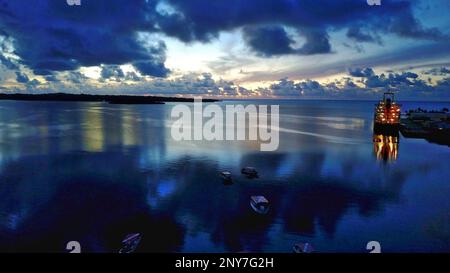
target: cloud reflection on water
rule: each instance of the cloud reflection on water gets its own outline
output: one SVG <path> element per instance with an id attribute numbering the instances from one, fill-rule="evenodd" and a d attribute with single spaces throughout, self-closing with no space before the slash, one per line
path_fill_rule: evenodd
<path id="1" fill-rule="evenodd" d="M 282 148 L 277 153 L 260 153 L 257 146 L 244 143 L 232 148 L 228 143 L 178 143 L 171 140 L 165 125 L 170 106 L 106 106 L 102 104 L 32 104 L 7 102 L 5 106 L 8 110 L 0 118 L 0 122 L 5 123 L 9 120 L 21 120 L 18 127 L 2 129 L 0 135 L 1 144 L 0 195 L 0 251 L 64 251 L 65 242 L 76 239 L 82 243 L 84 251 L 105 252 L 117 250 L 121 240 L 127 233 L 140 232 L 144 234 L 140 251 L 153 252 L 203 251 L 274 251 L 289 252 L 296 241 L 311 240 L 321 251 L 357 251 L 355 244 L 337 245 L 339 241 L 352 236 L 361 246 L 366 238 L 344 230 L 358 228 L 353 219 L 385 225 L 384 215 L 395 213 L 398 218 L 411 214 L 411 203 L 423 189 L 410 188 L 420 179 L 445 175 L 440 161 L 432 162 L 415 160 L 416 167 L 411 170 L 407 152 L 408 142 L 401 146 L 403 154 L 395 164 L 378 164 L 373 154 L 370 131 L 357 130 L 358 139 L 367 136 L 367 142 L 351 145 L 322 142 L 320 138 L 291 134 L 282 134 Z M 269 214 L 263 217 L 254 214 L 249 205 L 249 197 L 256 194 L 266 196 L 272 205 Z M 241 166 L 255 166 L 262 176 L 257 180 L 249 180 L 238 175 Z M 223 186 L 217 172 L 231 170 L 235 179 L 233 186 Z M 402 242 L 390 236 L 383 238 L 394 249 L 401 249 Z M 426 194 L 433 194 L 434 190 L 450 191 L 448 187 L 437 184 Z M 89 107 L 94 107 L 96 116 L 84 115 Z M 414 217 L 403 219 L 413 227 L 417 223 Z M 307 128 L 322 135 L 323 127 Z M 448 203 L 441 204 L 436 213 L 444 211 Z M 287 111 L 297 112 L 297 108 L 286 107 Z M 423 249 L 437 250 L 431 246 L 424 245 Z M 289 149 L 286 144 L 301 143 Z M 431 232 L 426 236 L 442 237 Z M 383 232 L 389 233 L 389 228 L 385 226 Z M 411 233 L 421 233 L 414 229 Z"/>

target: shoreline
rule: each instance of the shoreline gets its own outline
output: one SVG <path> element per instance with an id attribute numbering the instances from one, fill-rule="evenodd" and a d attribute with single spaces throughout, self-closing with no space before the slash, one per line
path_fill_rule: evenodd
<path id="1" fill-rule="evenodd" d="M 61 101 L 68 102 L 66 101 L 83 102 L 107 102 L 111 104 L 164 104 L 167 102 L 194 102 L 194 98 L 160 97 L 162 96 L 145 96 L 123 95 L 102 95 L 80 94 L 57 93 L 35 94 L 19 94 L 21 93 L 6 94 L 2 93 L 0 96 L 0 100 L 34 101 Z M 220 101 L 215 99 L 202 99 L 203 102 L 215 102 Z"/>

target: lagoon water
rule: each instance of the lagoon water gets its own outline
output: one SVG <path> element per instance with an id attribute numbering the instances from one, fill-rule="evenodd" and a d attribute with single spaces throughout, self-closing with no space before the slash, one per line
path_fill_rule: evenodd
<path id="1" fill-rule="evenodd" d="M 228 141 L 173 141 L 170 131 L 172 105 L 113 105 L 102 103 L 0 101 L 0 252 L 66 252 L 66 242 L 79 241 L 83 252 L 116 252 L 125 236 L 138 231 L 143 234 L 139 252 L 292 252 L 292 246 L 299 242 L 311 242 L 318 252 L 368 252 L 365 245 L 370 241 L 380 241 L 382 252 L 450 252 L 450 147 L 418 139 L 407 139 L 399 135 L 399 145 L 373 143 L 372 120 L 374 102 L 354 101 L 287 101 L 261 100 L 257 101 L 225 101 L 217 104 L 237 103 L 280 104 L 280 146 L 276 152 L 260 152 L 260 143 L 253 141 L 238 142 Z M 269 214 L 257 215 L 249 205 L 251 195 L 264 195 L 270 202 Z M 450 108 L 450 103 L 429 103 L 403 102 L 403 109 L 418 108 L 433 109 Z M 259 172 L 261 178 L 253 180 L 240 176 L 240 168 L 253 165 Z M 232 171 L 233 185 L 224 185 L 217 173 L 223 170 Z"/>

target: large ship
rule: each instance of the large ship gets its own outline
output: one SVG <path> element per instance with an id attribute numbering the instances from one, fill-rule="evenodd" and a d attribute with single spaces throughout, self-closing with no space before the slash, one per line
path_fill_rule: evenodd
<path id="1" fill-rule="evenodd" d="M 390 92 L 387 92 L 383 94 L 383 99 L 376 105 L 374 117 L 374 132 L 393 131 L 399 130 L 401 109 L 401 105 L 395 102 L 394 93 Z"/>

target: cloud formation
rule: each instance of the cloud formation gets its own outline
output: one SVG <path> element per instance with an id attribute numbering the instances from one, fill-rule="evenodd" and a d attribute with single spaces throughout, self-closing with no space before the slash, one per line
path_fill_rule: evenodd
<path id="1" fill-rule="evenodd" d="M 31 79 L 25 74 L 20 72 L 16 72 L 16 81 L 25 85 L 27 89 L 29 89 L 37 86 L 42 83 L 36 79 Z"/>
<path id="2" fill-rule="evenodd" d="M 429 70 L 425 71 L 424 70 L 424 74 L 428 75 L 441 76 L 445 76 L 449 74 L 450 74 L 450 69 L 449 69 L 445 67 L 442 67 L 438 68 L 433 68 Z"/>
<path id="3" fill-rule="evenodd" d="M 432 98 L 450 99 L 450 77 L 443 78 L 433 85 L 420 78 L 418 74 L 410 71 L 406 71 L 399 73 L 392 72 L 387 74 L 383 73 L 377 75 L 372 68 L 354 68 L 349 70 L 350 77 L 345 77 L 330 83 L 322 84 L 316 81 L 311 80 L 297 81 L 297 82 L 284 78 L 269 87 L 267 91 L 275 96 L 319 97 L 334 98 L 339 98 L 374 99 L 379 97 L 381 93 L 388 91 L 396 92 L 403 99 Z M 442 68 L 444 71 L 448 68 Z"/>
<path id="4" fill-rule="evenodd" d="M 449 38 L 435 28 L 425 28 L 413 13 L 411 1 L 403 0 L 384 0 L 382 8 L 377 8 L 367 5 L 366 1 L 354 0 L 324 0 L 320 1 L 312 0 L 248 0 L 244 2 L 239 0 L 222 0 L 210 1 L 194 0 L 190 1 L 180 0 L 168 0 L 164 2 L 171 6 L 170 12 L 160 14 L 157 26 L 160 30 L 170 36 L 174 36 L 186 42 L 198 41 L 206 42 L 218 37 L 219 31 L 230 30 L 240 27 L 244 27 L 244 35 L 249 46 L 258 53 L 264 56 L 268 56 L 284 54 L 314 54 L 331 52 L 328 34 L 330 30 L 348 29 L 347 36 L 359 42 L 372 42 L 381 43 L 378 33 L 391 33 L 406 38 L 439 40 Z M 296 50 L 292 46 L 294 39 L 288 35 L 283 27 L 289 27 L 295 30 L 297 35 L 306 41 Z"/>
<path id="5" fill-rule="evenodd" d="M 136 0 L 131 4 L 126 0 L 110 1 L 106 0 L 86 1 L 80 6 L 70 8 L 65 1 L 35 0 L 31 6 L 28 1 L 21 0 L 13 1 L 0 0 L 0 22 L 1 36 L 9 37 L 13 40 L 14 52 L 20 59 L 20 63 L 33 70 L 36 75 L 49 75 L 55 71 L 75 70 L 84 66 L 133 64 L 141 74 L 158 77 L 165 77 L 170 71 L 164 66 L 166 47 L 164 41 L 155 38 L 151 41 L 141 42 L 138 33 L 158 33 L 177 38 L 187 43 L 195 41 L 208 42 L 217 37 L 220 32 L 243 28 L 243 34 L 248 46 L 257 54 L 267 57 L 286 54 L 300 54 L 305 55 L 331 53 L 331 47 L 328 32 L 348 28 L 347 36 L 359 42 L 381 42 L 376 33 L 392 33 L 402 37 L 437 40 L 448 38 L 436 28 L 425 28 L 413 14 L 411 1 L 403 0 L 383 0 L 383 8 L 373 8 L 364 1 L 358 0 L 324 0 L 320 1 L 312 0 L 217 0 L 213 1 L 199 0 Z M 0 61 L 11 69 L 15 69 L 15 64 L 0 53 Z M 296 48 L 293 44 L 300 39 L 305 41 Z M 288 34 L 286 27 L 293 29 L 293 35 Z"/>
<path id="6" fill-rule="evenodd" d="M 362 52 L 362 43 L 383 44 L 383 36 L 387 34 L 403 38 L 432 41 L 427 45 L 440 48 L 418 54 L 410 48 L 402 48 L 390 58 L 409 58 L 413 55 L 427 56 L 435 52 L 443 52 L 448 46 L 449 36 L 436 28 L 424 26 L 414 13 L 414 7 L 419 1 L 399 0 L 384 0 L 381 7 L 368 6 L 365 0 L 245 0 L 136 0 L 132 2 L 125 0 L 86 0 L 79 6 L 68 6 L 64 0 L 35 0 L 32 5 L 28 0 L 0 0 L 0 69 L 10 70 L 12 79 L 28 88 L 34 87 L 50 89 L 56 85 L 73 84 L 74 88 L 89 90 L 114 84 L 129 92 L 138 92 L 180 94 L 196 94 L 240 96 L 343 96 L 343 92 L 348 92 L 349 96 L 367 94 L 389 88 L 408 90 L 416 89 L 435 90 L 430 81 L 425 83 L 417 74 L 411 72 L 376 74 L 372 68 L 353 68 L 348 71 L 350 76 L 329 84 L 322 84 L 314 80 L 292 81 L 287 78 L 298 78 L 293 71 L 262 69 L 264 80 L 282 79 L 268 87 L 246 89 L 232 81 L 219 79 L 222 73 L 213 69 L 216 77 L 208 73 L 195 73 L 181 72 L 184 76 L 166 79 L 171 72 L 166 65 L 167 41 L 176 39 L 190 45 L 213 42 L 222 32 L 235 31 L 243 45 L 243 54 L 239 56 L 241 60 L 249 56 L 262 59 L 287 55 L 310 55 L 338 53 L 333 34 L 337 33 L 348 38 L 344 45 Z M 93 80 L 80 72 L 80 68 L 93 66 L 100 68 L 100 79 Z M 379 61 L 378 55 L 365 57 L 377 59 L 351 64 L 362 66 L 374 66 L 389 61 L 388 56 Z M 336 73 L 347 69 L 348 63 L 346 59 L 327 70 Z M 432 76 L 446 76 L 449 70 L 445 67 L 424 73 Z M 222 70 L 233 61 L 225 59 L 217 67 Z M 312 73 L 324 73 L 323 67 L 311 66 Z M 125 64 L 131 65 L 135 70 L 125 72 L 120 67 Z M 445 86 L 445 79 L 439 79 L 436 86 Z M 299 71 L 303 78 L 312 77 L 303 71 Z M 232 64 L 233 68 L 247 61 L 239 61 Z"/>
<path id="7" fill-rule="evenodd" d="M 378 99 L 383 92 L 392 91 L 397 93 L 400 99 L 441 99 L 446 100 L 450 99 L 450 77 L 444 77 L 434 83 L 424 80 L 417 74 L 411 71 L 380 73 L 376 74 L 372 68 L 357 68 L 349 69 L 349 75 L 330 82 L 321 82 L 310 79 L 296 81 L 287 78 L 283 78 L 265 87 L 245 88 L 232 81 L 220 79 L 214 79 L 211 73 L 187 73 L 171 79 L 155 78 L 151 80 L 142 79 L 133 72 L 118 72 L 121 67 L 107 67 L 102 73 L 104 77 L 99 79 L 100 86 L 92 87 L 89 82 L 94 80 L 90 79 L 78 72 L 70 72 L 57 77 L 54 75 L 45 77 L 48 83 L 44 84 L 31 79 L 25 74 L 17 73 L 17 80 L 24 84 L 25 89 L 16 89 L 15 92 L 27 92 L 31 87 L 35 87 L 35 92 L 47 92 L 52 89 L 61 92 L 65 92 L 105 94 L 131 94 L 135 95 L 150 94 L 175 96 L 173 95 L 224 97 L 265 97 L 288 98 L 316 98 L 339 99 Z M 117 80 L 117 76 L 127 80 Z M 132 77 L 137 77 L 139 81 L 134 81 Z"/>
<path id="8" fill-rule="evenodd" d="M 354 77 L 369 77 L 374 75 L 375 74 L 372 68 L 363 68 L 365 69 L 359 68 L 352 68 L 350 69 L 349 70 L 349 74 Z"/>
<path id="9" fill-rule="evenodd" d="M 29 82 L 29 77 L 27 75 L 20 72 L 16 72 L 16 81 L 20 83 L 25 83 Z"/>
<path id="10" fill-rule="evenodd" d="M 142 74 L 159 77 L 166 76 L 169 70 L 164 66 L 165 56 L 165 47 L 163 42 L 159 41 L 154 45 L 140 43 L 137 35 L 137 31 L 151 31 L 153 26 L 147 16 L 153 14 L 155 7 L 155 1 L 136 0 L 132 4 L 125 0 L 105 1 L 107 0 L 83 1 L 82 6 L 72 7 L 68 6 L 66 1 L 36 0 L 31 5 L 29 1 L 10 1 L 0 0 L 0 27 L 7 37 L 12 37 L 14 41 L 14 53 L 21 58 L 21 64 L 33 70 L 36 75 L 48 75 L 55 71 L 75 70 L 83 66 L 94 66 L 102 64 L 123 64 L 127 63 L 136 64 L 137 68 Z"/>

